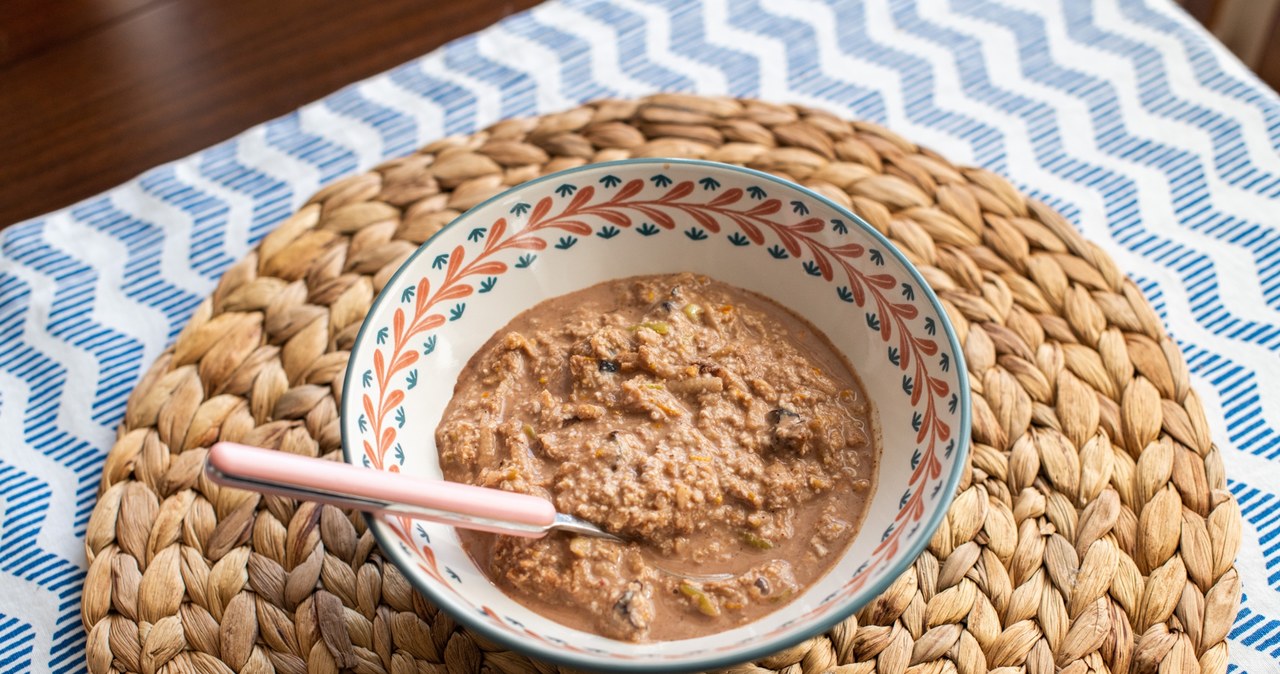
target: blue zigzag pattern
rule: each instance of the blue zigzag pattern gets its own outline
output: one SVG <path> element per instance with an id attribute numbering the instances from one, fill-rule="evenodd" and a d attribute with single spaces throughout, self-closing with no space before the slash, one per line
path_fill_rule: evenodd
<path id="1" fill-rule="evenodd" d="M 288 183 L 239 162 L 236 157 L 236 143 L 227 142 L 199 154 L 198 172 L 206 179 L 232 192 L 244 195 L 253 202 L 253 215 L 247 243 L 255 243 L 267 234 L 273 226 L 289 215 L 293 192 Z"/>
<path id="2" fill-rule="evenodd" d="M 539 21 L 534 13 L 526 13 L 504 22 L 503 26 L 510 34 L 522 37 L 555 54 L 558 61 L 555 67 L 559 72 L 561 87 L 559 94 L 572 100 L 585 100 L 618 96 L 618 92 L 593 79 L 590 45 L 584 41 L 557 29 L 548 22 Z"/>
<path id="3" fill-rule="evenodd" d="M 234 258 L 226 252 L 222 235 L 228 224 L 229 207 L 225 202 L 193 186 L 177 180 L 173 167 L 162 167 L 141 177 L 138 182 L 143 192 L 180 209 L 192 218 L 192 248 L 190 252 L 190 262 L 193 269 L 203 275 L 208 276 L 234 262 Z"/>
<path id="4" fill-rule="evenodd" d="M 479 50 L 476 36 L 470 36 L 451 43 L 444 48 L 445 65 L 452 71 L 475 78 L 501 90 L 502 104 L 499 116 L 505 118 L 532 115 L 536 109 L 536 85 L 532 77 L 527 73 L 519 71 L 485 57 Z"/>
<path id="5" fill-rule="evenodd" d="M 1273 149 L 1280 149 L 1280 111 L 1275 107 L 1274 93 L 1263 86 L 1241 80 L 1227 73 L 1221 61 L 1208 46 L 1212 43 L 1207 41 L 1191 19 L 1183 14 L 1178 21 L 1167 14 L 1156 11 L 1145 2 L 1127 2 L 1120 5 L 1121 13 L 1134 21 L 1177 38 L 1190 55 L 1188 60 L 1196 75 L 1199 83 L 1205 87 L 1256 109 L 1268 120 L 1266 131 L 1270 135 Z"/>
<path id="6" fill-rule="evenodd" d="M 460 86 L 431 76 L 411 64 L 392 71 L 389 77 L 394 84 L 420 96 L 425 100 L 437 105 L 443 114 L 443 127 L 446 134 L 464 133 L 474 122 L 477 101 L 475 94 Z"/>
<path id="7" fill-rule="evenodd" d="M 725 45 L 708 42 L 702 9 L 698 3 L 692 3 L 681 0 L 647 0 L 652 4 L 659 6 L 668 13 L 671 34 L 669 49 L 675 54 L 702 65 L 718 69 L 722 72 L 729 91 L 741 96 L 759 96 L 761 92 L 759 59 L 750 53 Z"/>
<path id="8" fill-rule="evenodd" d="M 1129 132 L 1112 86 L 1106 82 L 1052 62 L 1046 48 L 1047 43 L 1042 20 L 1032 15 L 1020 13 L 992 3 L 980 3 L 973 14 L 1007 29 L 1017 36 L 1024 54 L 1024 71 L 1030 79 L 1079 97 L 1088 104 L 1098 146 L 1106 154 L 1144 165 L 1164 173 L 1172 193 L 1173 203 L 1184 225 L 1233 244 L 1247 247 L 1261 265 L 1276 255 L 1280 234 L 1213 209 L 1204 169 L 1199 159 L 1190 153 L 1152 139 L 1138 136 Z M 1084 5 L 1067 3 L 1067 13 L 1078 13 Z M 1196 216 L 1189 223 L 1186 217 L 1189 208 L 1197 208 Z M 1269 339 L 1274 339 L 1276 326 L 1268 325 Z M 1248 325 L 1240 329 L 1255 329 L 1259 326 Z M 1197 117 L 1195 110 L 1183 114 Z M 1177 251 L 1190 255 L 1192 250 Z"/>
<path id="9" fill-rule="evenodd" d="M 1226 115 L 1176 95 L 1170 86 L 1170 78 L 1162 54 L 1156 49 L 1139 41 L 1099 27 L 1085 5 L 1068 3 L 1063 6 L 1067 20 L 1066 25 L 1071 35 L 1077 41 L 1128 59 L 1140 79 L 1140 100 L 1146 110 L 1160 117 L 1176 120 L 1194 118 L 1200 120 L 1199 127 L 1212 135 L 1215 143 L 1213 165 L 1221 176 L 1230 180 L 1234 186 L 1269 196 L 1280 196 L 1280 179 L 1252 165 L 1240 123 Z"/>
<path id="10" fill-rule="evenodd" d="M 332 95 L 323 102 L 325 106 L 338 113 L 360 121 L 378 132 L 381 136 L 384 155 L 394 156 L 408 153 L 415 149 L 418 134 L 416 124 L 412 118 L 400 112 L 373 102 L 361 95 L 358 89 L 345 89 Z"/>
<path id="11" fill-rule="evenodd" d="M 975 161 L 994 171 L 1003 172 L 1006 166 L 1003 137 L 997 128 L 972 117 L 946 108 L 940 104 L 935 94 L 936 84 L 931 67 L 927 60 L 909 52 L 879 41 L 866 22 L 865 7 L 836 0 L 826 0 L 837 19 L 837 25 L 848 28 L 848 32 L 842 36 L 839 47 L 847 53 L 899 71 L 903 82 L 902 89 L 907 118 L 914 123 L 938 129 L 963 138 L 970 144 Z M 898 8 L 914 13 L 914 6 L 901 3 Z"/>
<path id="12" fill-rule="evenodd" d="M 354 151 L 315 133 L 304 130 L 298 112 L 283 117 L 268 125 L 266 135 L 268 144 L 308 164 L 312 165 L 321 172 L 321 182 L 326 183 L 355 172 L 357 168 L 356 156 Z"/>
<path id="13" fill-rule="evenodd" d="M 585 15 L 613 29 L 616 35 L 622 70 L 629 76 L 658 88 L 679 91 L 691 91 L 695 89 L 693 80 L 683 74 L 654 63 L 648 58 L 645 48 L 646 38 L 646 26 L 642 17 L 628 10 L 606 2 L 594 2 L 582 8 Z"/>
<path id="14" fill-rule="evenodd" d="M 0 671 L 81 671 L 85 637 L 77 622 L 84 566 L 77 554 L 41 546 L 58 528 L 83 537 L 106 450 L 130 389 L 234 259 L 268 233 L 317 185 L 366 169 L 370 158 L 399 156 L 439 134 L 466 133 L 499 118 L 553 111 L 541 106 L 628 93 L 675 90 L 809 100 L 878 123 L 928 129 L 949 153 L 965 154 L 1057 208 L 1135 266 L 1131 271 L 1181 345 L 1201 389 L 1222 405 L 1209 411 L 1225 430 L 1224 454 L 1279 461 L 1275 382 L 1264 376 L 1280 339 L 1280 234 L 1271 215 L 1249 205 L 1279 197 L 1280 99 L 1221 58 L 1205 33 L 1166 0 L 866 0 L 805 0 L 795 7 L 765 0 L 555 0 L 545 5 L 321 101 L 49 218 L 17 225 L 0 234 L 0 376 L 16 384 L 0 389 L 0 423 L 22 439 L 0 450 L 0 581 L 21 589 L 16 600 L 0 594 Z M 1280 519 L 1275 480 L 1243 474 L 1231 484 L 1266 562 L 1243 569 L 1248 598 L 1232 635 L 1234 671 L 1264 671 L 1280 652 L 1280 595 Z M 1223 249 L 1253 261 L 1262 306 L 1245 306 L 1225 287 Z M 124 251 L 122 259 L 95 263 L 69 242 L 76 228 L 92 230 Z M 1061 56 L 1064 49 L 1085 50 L 1132 70 L 1136 91 L 1128 92 L 1101 66 Z M 1212 151 L 1202 153 L 1143 128 L 1143 118 L 1178 127 Z M 1067 104 L 1086 113 L 1092 144 L 1071 137 L 1081 126 L 1062 117 Z M 823 61 L 828 54 L 871 65 L 888 78 Z M 24 609 L 33 595 L 56 611 L 49 624 Z M 1143 202 L 1170 202 L 1175 222 L 1160 222 Z M 377 147 L 351 148 L 344 128 L 377 140 Z M 602 72 L 621 73 L 626 82 L 603 81 Z"/>
<path id="15" fill-rule="evenodd" d="M 729 0 L 729 24 L 781 44 L 785 49 L 787 64 L 788 85 L 794 92 L 831 101 L 845 107 L 856 117 L 883 122 L 887 117 L 882 96 L 871 84 L 856 84 L 849 80 L 831 76 L 821 67 L 814 26 L 799 20 L 774 14 L 754 0 Z"/>

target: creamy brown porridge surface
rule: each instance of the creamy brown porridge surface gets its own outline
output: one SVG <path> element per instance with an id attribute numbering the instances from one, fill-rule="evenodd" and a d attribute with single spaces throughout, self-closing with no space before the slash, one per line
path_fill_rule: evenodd
<path id="1" fill-rule="evenodd" d="M 856 375 L 824 337 L 800 318 L 766 298 L 698 275 L 678 274 L 614 280 L 544 302 L 524 312 L 492 337 L 467 364 L 436 434 L 444 476 L 449 480 L 538 495 L 552 500 L 559 511 L 585 519 L 627 540 L 626 544 L 560 532 L 537 540 L 462 531 L 463 545 L 496 585 L 533 610 L 580 629 L 634 642 L 690 638 L 731 628 L 776 610 L 827 572 L 854 537 L 873 492 L 879 449 L 872 409 Z"/>

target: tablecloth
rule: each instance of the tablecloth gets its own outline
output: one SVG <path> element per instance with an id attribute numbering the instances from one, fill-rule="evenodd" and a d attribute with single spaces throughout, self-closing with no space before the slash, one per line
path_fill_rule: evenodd
<path id="1" fill-rule="evenodd" d="M 0 238 L 0 670 L 76 672 L 84 668 L 79 599 L 85 566 L 82 541 L 103 463 L 131 388 L 226 269 L 320 186 L 443 135 L 469 132 L 505 117 L 550 112 L 596 97 L 638 95 L 663 90 L 729 94 L 800 103 L 878 122 L 959 162 L 986 166 L 1058 209 L 1107 250 L 1146 292 L 1186 354 L 1246 521 L 1239 561 L 1246 597 L 1230 642 L 1233 671 L 1280 672 L 1280 509 L 1280 358 L 1280 100 L 1170 0 L 555 0 L 212 147 L 61 211 L 8 228 Z"/>

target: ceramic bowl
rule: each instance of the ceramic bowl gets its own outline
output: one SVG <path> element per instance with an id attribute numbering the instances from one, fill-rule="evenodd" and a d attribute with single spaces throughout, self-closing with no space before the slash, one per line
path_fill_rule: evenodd
<path id="1" fill-rule="evenodd" d="M 788 605 L 754 623 L 696 639 L 635 644 L 572 629 L 526 609 L 490 583 L 463 550 L 453 528 L 405 519 L 374 519 L 370 524 L 384 551 L 421 592 L 465 626 L 498 643 L 532 656 L 579 668 L 625 670 L 682 670 L 714 668 L 763 656 L 830 628 L 880 593 L 915 560 L 943 519 L 962 472 L 970 431 L 968 383 L 960 345 L 932 290 L 911 263 L 881 234 L 847 210 L 809 190 L 763 173 L 719 163 L 665 159 L 643 159 L 589 165 L 526 182 L 467 211 L 416 251 L 380 291 L 351 352 L 342 405 L 343 448 L 346 461 L 371 468 L 441 479 L 433 434 L 465 363 L 494 332 L 537 302 L 608 280 L 643 274 L 692 271 L 768 296 L 807 319 L 827 336 L 855 367 L 877 411 L 884 446 L 875 494 L 859 534 L 833 570 Z"/>

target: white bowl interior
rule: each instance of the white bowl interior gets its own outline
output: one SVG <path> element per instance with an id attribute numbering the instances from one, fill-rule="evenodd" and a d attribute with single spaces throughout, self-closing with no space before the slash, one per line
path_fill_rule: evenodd
<path id="1" fill-rule="evenodd" d="M 349 461 L 424 477 L 441 478 L 433 436 L 463 365 L 494 332 L 536 302 L 608 280 L 641 274 L 692 271 L 765 295 L 797 312 L 822 331 L 854 366 L 877 410 L 883 446 L 877 489 L 859 535 L 833 570 L 790 604 L 757 622 L 707 637 L 654 645 L 622 642 L 568 628 L 526 609 L 493 586 L 461 549 L 455 530 L 443 525 L 386 521 L 374 525 L 389 554 L 431 598 L 475 629 L 532 653 L 590 667 L 713 666 L 757 654 L 823 628 L 876 595 L 923 547 L 950 499 L 968 441 L 967 386 L 951 329 L 922 280 L 887 242 L 846 212 L 806 191 L 756 172 L 703 162 L 651 160 L 597 165 L 528 183 L 475 208 L 429 242 L 388 285 L 372 311 L 351 358 L 343 404 L 344 443 Z M 545 248 L 490 249 L 512 240 L 545 242 Z M 663 226 L 646 204 L 671 218 L 673 228 Z M 417 359 L 398 368 L 394 361 L 413 351 Z M 470 288 L 465 296 L 450 297 L 445 288 Z M 819 256 L 830 262 L 830 279 L 818 261 Z M 430 327 L 409 337 L 414 322 Z"/>

